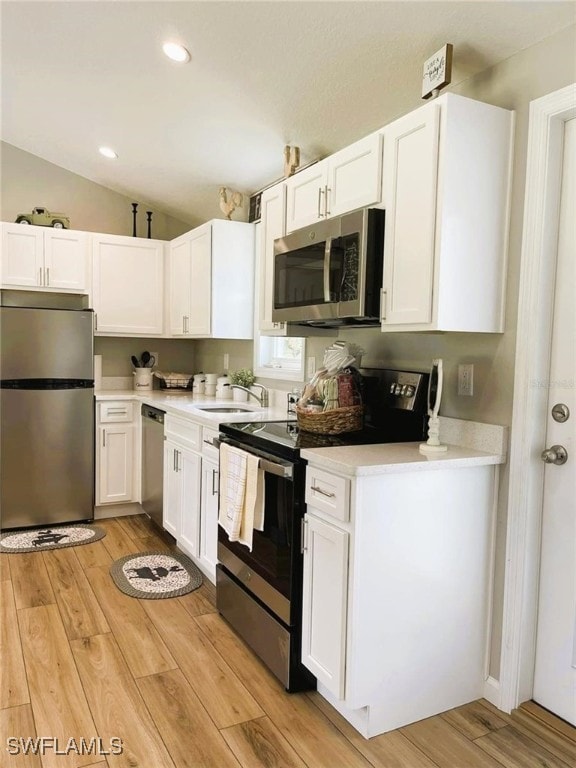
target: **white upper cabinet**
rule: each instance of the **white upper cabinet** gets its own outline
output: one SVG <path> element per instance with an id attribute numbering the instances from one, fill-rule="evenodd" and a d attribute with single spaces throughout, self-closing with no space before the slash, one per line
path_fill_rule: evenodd
<path id="1" fill-rule="evenodd" d="M 274 240 L 284 236 L 285 232 L 286 189 L 286 183 L 279 183 L 263 192 L 261 200 L 261 221 L 259 233 L 257 268 L 259 285 L 259 310 L 258 325 L 260 333 L 267 335 L 285 335 L 286 323 L 272 321 L 273 295 Z"/>
<path id="2" fill-rule="evenodd" d="M 254 224 L 224 220 L 213 220 L 170 242 L 169 262 L 169 297 L 170 335 L 192 338 L 214 338 L 247 339 L 253 338 L 254 290 Z"/>
<path id="3" fill-rule="evenodd" d="M 164 246 L 163 241 L 114 235 L 93 235 L 93 305 L 96 315 L 96 333 L 102 335 L 121 335 L 158 336 L 163 334 Z"/>
<path id="4" fill-rule="evenodd" d="M 3 286 L 32 290 L 84 293 L 89 291 L 89 257 L 88 234 L 84 232 L 18 224 L 2 223 L 2 251 L 1 280 Z"/>
<path id="5" fill-rule="evenodd" d="M 513 112 L 452 94 L 446 94 L 384 128 L 383 205 L 386 211 L 383 286 L 381 308 L 383 331 L 449 331 L 502 332 L 504 323 L 504 301 L 510 197 Z"/>
<path id="6" fill-rule="evenodd" d="M 382 153 L 382 133 L 370 135 L 338 152 L 324 160 L 290 177 L 286 182 L 287 199 L 286 204 L 286 232 L 290 232 L 312 224 L 322 219 L 342 214 L 361 207 L 379 204 L 381 195 Z"/>

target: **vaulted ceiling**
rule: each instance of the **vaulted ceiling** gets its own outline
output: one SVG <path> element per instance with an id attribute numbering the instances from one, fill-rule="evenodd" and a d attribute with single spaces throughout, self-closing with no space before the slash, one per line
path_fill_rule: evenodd
<path id="1" fill-rule="evenodd" d="M 326 156 L 419 105 L 423 62 L 448 41 L 454 45 L 453 83 L 457 83 L 576 22 L 574 2 L 290 2 L 234 2 L 2 2 L 2 140 L 137 200 L 141 199 L 192 225 L 218 215 L 218 188 L 222 186 L 251 193 L 283 176 L 283 148 L 287 143 L 301 147 L 301 164 Z M 191 62 L 177 65 L 162 55 L 163 41 L 176 40 L 190 49 Z M 102 144 L 115 148 L 118 160 L 107 160 L 97 153 Z"/>

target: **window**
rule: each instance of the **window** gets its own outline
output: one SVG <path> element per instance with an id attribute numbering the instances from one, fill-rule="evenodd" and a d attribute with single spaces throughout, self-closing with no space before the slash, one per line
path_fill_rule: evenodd
<path id="1" fill-rule="evenodd" d="M 272 378 L 296 381 L 303 381 L 305 368 L 305 339 L 298 337 L 263 336 L 257 335 L 254 344 L 254 353 L 255 357 L 254 364 L 256 375 L 263 378 Z"/>

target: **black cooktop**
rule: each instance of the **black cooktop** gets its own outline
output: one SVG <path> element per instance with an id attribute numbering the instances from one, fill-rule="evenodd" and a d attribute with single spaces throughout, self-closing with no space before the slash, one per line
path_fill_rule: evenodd
<path id="1" fill-rule="evenodd" d="M 296 459 L 301 449 L 383 443 L 421 441 L 427 436 L 426 396 L 429 375 L 419 372 L 411 372 L 386 369 L 360 369 L 362 381 L 362 397 L 364 405 L 364 429 L 337 435 L 321 435 L 300 430 L 296 421 L 251 422 L 220 424 L 220 432 L 239 443 L 253 447 L 281 457 Z"/>

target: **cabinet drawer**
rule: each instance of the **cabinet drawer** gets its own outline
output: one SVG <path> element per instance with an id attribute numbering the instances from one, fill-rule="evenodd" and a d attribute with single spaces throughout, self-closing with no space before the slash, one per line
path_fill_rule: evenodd
<path id="1" fill-rule="evenodd" d="M 202 455 L 217 461 L 219 460 L 219 449 L 213 445 L 213 440 L 219 437 L 219 431 L 208 427 L 202 427 Z"/>
<path id="2" fill-rule="evenodd" d="M 201 427 L 197 424 L 191 421 L 170 415 L 167 415 L 165 421 L 165 437 L 180 443 L 196 451 L 201 451 Z"/>
<path id="3" fill-rule="evenodd" d="M 134 403 L 130 401 L 109 401 L 99 403 L 99 419 L 100 423 L 107 423 L 130 422 L 133 420 L 133 409 Z"/>
<path id="4" fill-rule="evenodd" d="M 350 505 L 349 501 L 350 491 L 350 483 L 349 479 L 335 475 L 313 467 L 308 466 L 306 472 L 306 486 L 305 499 L 307 504 L 319 510 L 323 510 L 333 517 L 344 522 L 348 522 L 350 515 Z"/>

